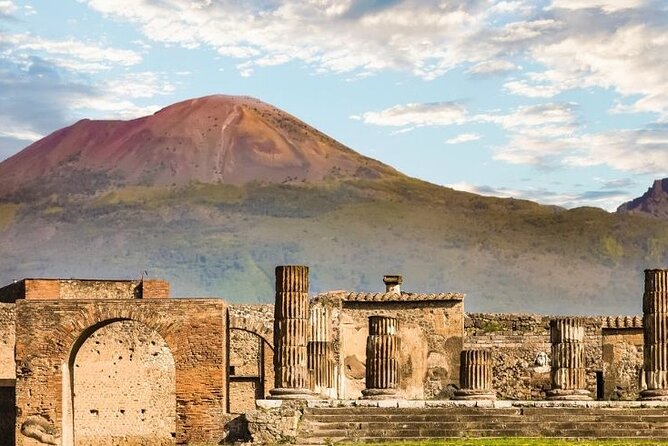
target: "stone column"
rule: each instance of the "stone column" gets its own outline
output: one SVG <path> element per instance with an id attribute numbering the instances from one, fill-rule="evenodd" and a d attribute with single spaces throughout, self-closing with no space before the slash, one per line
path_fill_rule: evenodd
<path id="1" fill-rule="evenodd" d="M 460 389 L 455 392 L 455 399 L 460 400 L 479 400 L 477 399 L 491 400 L 496 399 L 496 395 L 492 387 L 492 358 L 491 351 L 487 350 L 463 350 L 460 355 Z"/>
<path id="2" fill-rule="evenodd" d="M 270 391 L 271 397 L 278 399 L 306 399 L 312 397 L 312 393 L 308 389 L 307 346 L 307 340 L 309 325 L 309 312 L 308 291 L 309 283 L 307 266 L 277 266 L 275 271 L 276 279 L 276 290 L 274 316 L 274 358 L 275 388 Z"/>
<path id="3" fill-rule="evenodd" d="M 367 338 L 366 353 L 366 388 L 362 392 L 364 399 L 393 399 L 398 398 L 397 390 L 399 379 L 399 344 L 400 340 L 397 335 L 398 329 L 398 322 L 396 318 L 381 316 L 369 316 L 369 334 Z"/>
<path id="4" fill-rule="evenodd" d="M 551 352 L 551 389 L 547 394 L 549 400 L 590 400 L 591 396 L 586 387 L 585 358 L 584 349 L 584 336 L 585 330 L 582 320 L 578 318 L 559 318 L 550 321 L 550 335 L 552 347 Z"/>
<path id="5" fill-rule="evenodd" d="M 310 339 L 308 343 L 308 367 L 311 384 L 310 388 L 316 393 L 321 395 L 328 396 L 335 391 L 335 366 L 331 336 L 331 309 L 320 306 L 310 308 Z"/>
<path id="6" fill-rule="evenodd" d="M 647 389 L 641 392 L 641 400 L 668 400 L 668 274 L 668 270 L 655 269 L 653 270 L 645 270 L 645 288 L 643 298 L 644 372 Z"/>

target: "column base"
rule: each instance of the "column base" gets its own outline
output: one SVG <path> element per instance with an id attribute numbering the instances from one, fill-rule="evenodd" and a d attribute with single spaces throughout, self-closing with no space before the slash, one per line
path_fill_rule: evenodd
<path id="1" fill-rule="evenodd" d="M 270 395 L 270 399 L 293 400 L 310 400 L 315 399 L 318 397 L 308 389 L 279 388 L 269 390 Z"/>
<path id="2" fill-rule="evenodd" d="M 668 389 L 648 389 L 640 392 L 640 400 L 668 401 Z"/>
<path id="3" fill-rule="evenodd" d="M 377 400 L 386 399 L 402 399 L 397 393 L 396 389 L 366 389 L 362 390 L 362 395 L 363 395 L 361 399 L 373 399 Z"/>
<path id="4" fill-rule="evenodd" d="M 459 400 L 495 400 L 496 396 L 495 392 L 489 390 L 475 389 L 459 389 L 454 392 L 454 398 L 452 399 Z"/>
<path id="5" fill-rule="evenodd" d="M 561 389 L 554 389 L 547 392 L 547 400 L 562 400 L 581 401 L 585 401 L 592 400 L 591 394 L 588 390 L 582 389 L 575 389 L 571 390 Z"/>

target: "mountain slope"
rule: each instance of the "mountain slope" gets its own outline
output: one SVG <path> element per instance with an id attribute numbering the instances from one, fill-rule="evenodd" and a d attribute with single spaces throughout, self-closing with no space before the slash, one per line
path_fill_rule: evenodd
<path id="1" fill-rule="evenodd" d="M 668 178 L 660 180 L 655 180 L 653 184 L 644 195 L 621 205 L 617 210 L 618 213 L 628 213 L 649 214 L 664 219 L 668 219 Z"/>
<path id="2" fill-rule="evenodd" d="M 0 194 L 10 194 L 50 179 L 56 181 L 55 189 L 72 186 L 71 178 L 81 178 L 75 184 L 77 193 L 93 193 L 100 189 L 132 185 L 182 185 L 194 182 L 242 185 L 254 181 L 280 182 L 285 181 L 315 181 L 338 177 L 373 178 L 397 175 L 394 170 L 374 160 L 361 156 L 290 115 L 260 101 L 251 98 L 216 95 L 181 102 L 161 110 L 154 115 L 130 121 L 100 121 L 82 120 L 71 126 L 60 130 L 35 143 L 0 165 Z"/>
<path id="3" fill-rule="evenodd" d="M 383 273 L 404 273 L 404 289 L 419 291 L 459 291 L 467 293 L 466 308 L 470 311 L 536 311 L 561 314 L 641 313 L 642 268 L 664 266 L 668 260 L 668 223 L 664 220 L 609 213 L 593 208 L 565 210 L 520 200 L 483 197 L 411 179 L 378 162 L 365 158 L 273 107 L 245 98 L 216 97 L 177 104 L 147 118 L 126 122 L 85 121 L 46 137 L 0 165 L 0 185 L 13 188 L 0 199 L 0 284 L 25 276 L 138 277 L 144 272 L 171 280 L 176 295 L 219 295 L 231 301 L 272 301 L 273 269 L 276 264 L 305 263 L 312 267 L 312 292 L 334 289 L 379 290 Z M 207 133 L 209 122 L 231 117 L 240 106 L 240 121 L 218 129 L 214 140 L 195 138 Z M 167 132 L 169 143 L 152 136 L 140 144 L 130 137 L 140 127 L 156 135 Z M 164 150 L 175 165 L 164 167 L 157 161 Z M 202 112 L 197 104 L 210 101 L 220 105 Z M 264 157 L 264 147 L 278 147 L 276 157 Z M 156 173 L 151 173 L 142 160 L 155 160 Z M 173 141 L 183 141 L 182 148 L 172 151 Z M 206 162 L 223 153 L 222 162 Z"/>

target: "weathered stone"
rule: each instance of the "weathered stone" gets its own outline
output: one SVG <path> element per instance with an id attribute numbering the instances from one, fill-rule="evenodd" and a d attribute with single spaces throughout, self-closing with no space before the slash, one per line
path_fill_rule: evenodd
<path id="1" fill-rule="evenodd" d="M 397 335 L 398 329 L 397 319 L 383 316 L 370 316 L 369 321 L 369 334 L 367 338 L 366 355 L 366 387 L 362 392 L 364 399 L 397 399 L 399 362 L 398 355 L 400 340 Z"/>
<path id="2" fill-rule="evenodd" d="M 274 324 L 274 343 L 275 349 L 274 358 L 275 386 L 270 392 L 272 398 L 283 399 L 305 399 L 314 397 L 308 388 L 307 340 L 309 327 L 309 312 L 308 289 L 309 285 L 308 266 L 276 266 L 276 296 Z"/>
<path id="3" fill-rule="evenodd" d="M 644 359 L 644 370 L 646 389 L 641 392 L 641 400 L 668 400 L 668 270 L 653 269 L 655 270 L 645 270 L 645 288 L 643 298 Z"/>
<path id="4" fill-rule="evenodd" d="M 559 318 L 550 321 L 550 335 L 552 346 L 552 352 L 551 389 L 548 393 L 548 399 L 555 400 L 589 400 L 591 396 L 586 388 L 585 367 L 584 337 L 585 331 L 583 321 L 578 318 Z"/>
<path id="5" fill-rule="evenodd" d="M 460 365 L 460 386 L 462 387 L 455 392 L 455 399 L 462 400 L 472 399 L 479 400 L 492 400 L 496 398 L 496 395 L 492 388 L 492 358 L 491 351 L 487 350 L 465 350 L 461 352 Z"/>
<path id="6" fill-rule="evenodd" d="M 317 394 L 327 397 L 335 396 L 336 392 L 335 377 L 335 365 L 331 335 L 331 311 L 329 307 L 315 306 L 310 309 L 310 334 L 308 344 L 308 367 L 311 385 L 310 388 Z"/>

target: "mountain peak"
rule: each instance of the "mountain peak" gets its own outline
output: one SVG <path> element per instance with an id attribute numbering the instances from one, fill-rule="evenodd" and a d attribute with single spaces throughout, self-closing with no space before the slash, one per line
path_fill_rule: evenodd
<path id="1" fill-rule="evenodd" d="M 10 193 L 53 176 L 72 176 L 73 172 L 86 172 L 89 178 L 91 173 L 119 185 L 180 185 L 194 182 L 242 185 L 251 182 L 309 182 L 341 177 L 374 178 L 399 175 L 396 171 L 381 163 L 358 154 L 286 112 L 254 98 L 243 96 L 212 95 L 183 101 L 164 108 L 152 115 L 128 121 L 83 119 L 40 140 L 0 164 L 0 191 Z"/>
<path id="2" fill-rule="evenodd" d="M 668 178 L 655 180 L 650 188 L 642 196 L 621 205 L 616 211 L 620 213 L 638 213 L 649 214 L 661 218 L 668 219 Z"/>

